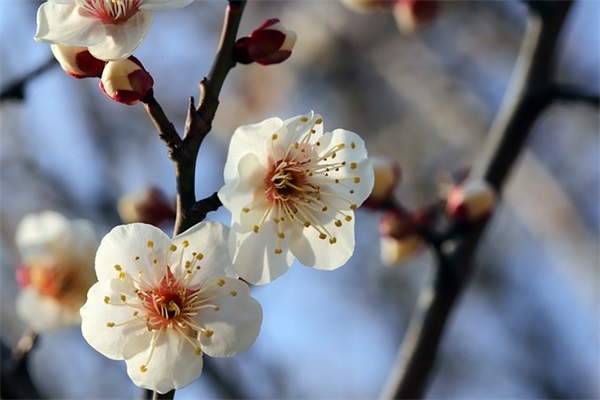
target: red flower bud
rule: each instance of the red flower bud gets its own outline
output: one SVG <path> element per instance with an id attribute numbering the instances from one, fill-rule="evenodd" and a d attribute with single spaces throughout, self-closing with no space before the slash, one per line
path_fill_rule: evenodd
<path id="1" fill-rule="evenodd" d="M 449 217 L 459 222 L 474 222 L 489 217 L 495 205 L 496 199 L 495 192 L 485 180 L 467 180 L 459 185 L 455 185 L 451 190 L 447 198 L 446 211 Z"/>
<path id="2" fill-rule="evenodd" d="M 148 92 L 153 86 L 153 80 L 151 76 L 145 69 L 141 63 L 137 58 L 131 56 L 128 58 L 120 61 L 108 62 L 102 74 L 100 85 L 100 89 L 109 97 L 118 102 L 129 105 L 133 105 L 145 97 Z"/>
<path id="3" fill-rule="evenodd" d="M 53 54 L 65 72 L 71 76 L 79 79 L 89 77 L 101 77 L 103 71 L 106 64 L 106 62 L 95 58 L 90 53 L 86 47 L 77 47 L 52 44 L 51 49 Z"/>
<path id="4" fill-rule="evenodd" d="M 296 41 L 296 34 L 292 31 L 286 29 L 277 18 L 273 18 L 266 21 L 258 28 L 251 33 L 248 37 L 244 37 L 240 39 L 235 43 L 234 54 L 236 61 L 245 64 L 256 62 L 262 65 L 268 65 L 280 63 L 284 61 L 291 56 L 291 51 Z"/>
<path id="5" fill-rule="evenodd" d="M 425 248 L 425 244 L 422 238 L 417 235 L 411 235 L 401 239 L 399 239 L 387 236 L 382 236 L 380 239 L 380 257 L 383 264 L 391 267 L 400 265 L 409 261 L 423 252 Z"/>
<path id="6" fill-rule="evenodd" d="M 175 219 L 175 211 L 173 205 L 167 200 L 166 196 L 160 189 L 153 187 L 149 187 L 138 192 L 132 193 L 122 197 L 118 203 L 118 211 L 121 218 L 124 223 L 142 222 L 157 226 L 166 221 Z"/>
<path id="7" fill-rule="evenodd" d="M 401 32 L 409 34 L 414 32 L 431 22 L 437 15 L 439 10 L 439 0 L 396 0 L 394 5 L 393 12 L 396 22 Z"/>

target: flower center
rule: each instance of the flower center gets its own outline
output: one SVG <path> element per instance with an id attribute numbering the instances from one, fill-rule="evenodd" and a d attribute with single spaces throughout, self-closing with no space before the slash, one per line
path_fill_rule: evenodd
<path id="1" fill-rule="evenodd" d="M 266 186 L 265 193 L 270 204 L 280 201 L 284 202 L 289 200 L 293 197 L 300 196 L 304 193 L 313 189 L 308 184 L 306 175 L 300 162 L 296 161 L 289 162 L 281 160 L 274 164 L 272 170 L 265 178 L 265 184 Z"/>
<path id="2" fill-rule="evenodd" d="M 139 7 L 143 0 L 75 0 L 77 4 L 81 7 L 81 15 L 93 18 L 98 19 L 104 24 L 117 24 L 124 23 L 139 11 Z"/>

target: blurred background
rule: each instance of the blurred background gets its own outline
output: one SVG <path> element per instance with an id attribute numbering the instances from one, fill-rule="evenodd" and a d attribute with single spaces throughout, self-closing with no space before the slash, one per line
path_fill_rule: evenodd
<path id="1" fill-rule="evenodd" d="M 249 1 L 238 35 L 247 35 L 267 18 L 277 17 L 299 36 L 291 58 L 279 66 L 237 66 L 226 81 L 213 131 L 204 142 L 198 164 L 198 199 L 219 190 L 229 138 L 236 127 L 274 116 L 286 118 L 314 110 L 323 115 L 326 131 L 341 127 L 361 134 L 370 154 L 393 158 L 402 166 L 403 180 L 395 195 L 410 208 L 422 206 L 437 199 L 439 175 L 467 169 L 477 157 L 506 88 L 525 28 L 526 6 L 516 1 L 443 2 L 438 19 L 415 35 L 401 35 L 390 12 L 357 14 L 335 1 Z M 476 257 L 476 275 L 455 310 L 443 342 L 428 394 L 430 398 L 600 398 L 600 268 L 599 109 L 584 104 L 558 103 L 548 108 L 535 126 L 528 145 L 511 174 L 501 204 L 488 227 Z M 383 266 L 379 256 L 378 212 L 360 209 L 356 222 L 357 250 L 347 266 L 325 273 L 298 265 L 270 285 L 252 289 L 264 310 L 264 325 L 255 345 L 232 359 L 204 359 L 215 371 L 175 394 L 178 399 L 233 397 L 260 398 L 375 398 L 380 392 L 389 372 L 420 289 L 431 273 L 432 257 L 427 253 L 396 269 Z M 15 315 L 14 304 L 18 289 L 14 276 L 19 257 L 14 240 L 15 227 L 24 215 L 49 209 L 94 221 L 103 235 L 120 222 L 115 204 L 121 196 L 152 185 L 175 197 L 174 173 L 164 146 L 141 105 L 131 107 L 113 102 L 99 92 L 97 79 L 73 80 L 56 65 L 26 84 L 24 100 L 4 100 L 0 106 L 0 197 L 1 337 L 13 346 L 27 327 Z M 226 1 L 197 1 L 183 10 L 155 14 L 154 24 L 144 44 L 135 53 L 155 79 L 155 96 L 181 133 L 189 96 L 198 97 L 197 83 L 208 74 L 217 45 Z M 130 384 L 123 362 L 109 361 L 86 344 L 77 328 L 42 335 L 28 362 L 36 387 L 48 398 L 140 398 L 141 390 Z M 557 60 L 557 80 L 600 92 L 600 2 L 577 1 L 565 27 Z M 50 47 L 33 41 L 36 10 L 42 2 L 27 0 L 0 0 L 0 89 L 5 87 L 51 59 Z M 223 208 L 208 217 L 228 224 L 230 215 Z"/>

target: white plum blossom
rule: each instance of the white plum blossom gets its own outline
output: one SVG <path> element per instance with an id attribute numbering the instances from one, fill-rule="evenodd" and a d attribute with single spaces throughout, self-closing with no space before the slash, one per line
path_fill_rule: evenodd
<path id="1" fill-rule="evenodd" d="M 103 238 L 96 256 L 96 272 L 98 280 L 88 292 L 88 299 L 81 311 L 83 336 L 93 348 L 109 358 L 126 362 L 128 375 L 137 386 L 163 393 L 186 386 L 199 377 L 203 367 L 202 354 L 218 357 L 232 356 L 244 350 L 254 342 L 259 332 L 262 321 L 262 310 L 260 304 L 250 296 L 248 285 L 237 278 L 227 252 L 227 227 L 215 222 L 204 222 L 171 239 L 159 229 L 150 225 L 138 223 L 118 226 Z"/>
<path id="2" fill-rule="evenodd" d="M 37 15 L 37 31 L 34 39 L 40 42 L 70 46 L 87 47 L 92 55 L 100 60 L 113 61 L 124 59 L 131 55 L 142 43 L 152 23 L 152 12 L 181 8 L 190 4 L 195 0 L 49 0 L 39 7 Z"/>
<path id="3" fill-rule="evenodd" d="M 28 323 L 30 327 L 40 333 L 76 325 L 81 321 L 79 310 L 86 300 L 86 293 L 95 280 L 94 273 L 94 259 L 100 240 L 92 223 L 86 220 L 69 220 L 61 214 L 51 211 L 46 211 L 41 213 L 28 215 L 22 219 L 16 230 L 15 243 L 21 255 L 21 264 L 17 269 L 17 280 L 21 289 L 16 301 L 16 306 L 19 317 Z"/>
<path id="4" fill-rule="evenodd" d="M 232 137 L 224 172 L 225 185 L 217 193 L 223 204 L 232 214 L 229 248 L 236 271 L 242 278 L 253 284 L 268 283 L 285 273 L 295 258 L 305 265 L 325 270 L 332 270 L 344 264 L 354 252 L 354 211 L 369 195 L 373 186 L 373 170 L 362 139 L 355 133 L 342 129 L 324 133 L 322 116 L 311 113 L 283 120 L 274 117 L 260 123 L 239 127 Z"/>

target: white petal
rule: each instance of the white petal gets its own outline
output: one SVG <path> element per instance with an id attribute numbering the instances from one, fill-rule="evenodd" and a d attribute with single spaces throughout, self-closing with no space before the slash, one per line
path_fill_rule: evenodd
<path id="1" fill-rule="evenodd" d="M 276 254 L 274 252 L 278 245 L 278 241 L 276 227 L 275 223 L 268 221 L 263 224 L 258 233 L 252 232 L 244 233 L 239 232 L 239 225 L 235 224 L 232 226 L 229 238 L 229 249 L 232 256 L 233 264 L 239 276 L 252 284 L 261 285 L 272 281 L 286 272 L 293 262 L 293 258 L 288 249 L 286 240 L 282 240 L 282 254 Z"/>
<path id="2" fill-rule="evenodd" d="M 123 24 L 115 25 L 105 25 L 106 33 L 104 40 L 89 47 L 90 53 L 96 58 L 107 61 L 115 61 L 127 58 L 141 45 L 152 23 L 152 13 L 148 11 L 139 11 Z"/>
<path id="3" fill-rule="evenodd" d="M 201 222 L 183 233 L 173 238 L 172 242 L 176 245 L 178 249 L 174 254 L 174 258 L 180 258 L 180 251 L 184 251 L 184 255 L 183 260 L 190 258 L 192 252 L 201 253 L 203 257 L 199 262 L 201 269 L 194 277 L 190 283 L 191 287 L 202 283 L 214 275 L 223 275 L 237 278 L 237 274 L 234 269 L 228 253 L 227 240 L 229 233 L 229 228 L 218 222 Z M 186 240 L 190 246 L 185 249 L 182 243 Z M 177 270 L 181 272 L 181 266 L 177 264 Z"/>
<path id="4" fill-rule="evenodd" d="M 342 225 L 338 228 L 332 220 L 323 227 L 336 238 L 336 242 L 331 245 L 329 236 L 325 239 L 319 239 L 319 232 L 314 228 L 294 229 L 290 234 L 289 245 L 292 253 L 302 264 L 324 270 L 332 270 L 338 268 L 346 263 L 353 253 L 355 244 L 354 233 L 354 218 L 349 222 L 343 220 Z"/>
<path id="5" fill-rule="evenodd" d="M 164 258 L 172 243 L 169 237 L 158 228 L 147 224 L 135 223 L 136 224 L 123 225 L 113 228 L 102 240 L 97 252 L 95 261 L 96 273 L 99 281 L 117 278 L 119 273 L 115 268 L 116 264 L 120 266 L 123 272 L 127 272 L 133 276 L 137 276 L 139 270 L 143 269 L 147 277 L 162 278 L 162 276 L 154 276 L 153 267 L 154 254 L 158 257 L 159 265 L 164 268 Z M 153 242 L 153 251 L 146 245 L 149 241 Z M 140 257 L 138 261 L 134 259 Z"/>
<path id="6" fill-rule="evenodd" d="M 60 44 L 74 46 L 92 46 L 102 41 L 105 37 L 105 31 L 104 26 L 99 20 L 81 16 L 79 6 L 72 4 L 68 4 L 53 2 L 46 2 L 39 7 L 37 14 L 37 31 L 34 39 L 40 42 Z"/>
<path id="7" fill-rule="evenodd" d="M 262 309 L 259 303 L 250 296 L 249 289 L 245 283 L 237 279 L 222 277 L 214 277 L 206 284 L 214 283 L 203 294 L 208 297 L 216 296 L 224 292 L 228 294 L 209 302 L 218 307 L 217 311 L 211 308 L 207 308 L 197 315 L 196 320 L 199 324 L 214 332 L 210 337 L 201 333 L 200 338 L 203 351 L 208 355 L 218 357 L 225 357 L 237 354 L 249 347 L 256 339 L 259 333 L 262 321 Z M 218 279 L 222 279 L 226 282 L 222 287 L 214 284 Z"/>
<path id="8" fill-rule="evenodd" d="M 195 0 L 167 0 L 169 1 L 161 0 L 145 0 L 139 8 L 140 10 L 157 11 L 162 11 L 182 8 L 187 6 Z"/>
<path id="9" fill-rule="evenodd" d="M 16 301 L 16 307 L 17 313 L 21 319 L 28 323 L 28 325 L 36 331 L 41 333 L 65 328 L 66 327 L 78 325 L 81 319 L 77 308 L 65 307 L 51 298 L 41 295 L 33 289 L 25 289 L 20 292 Z"/>
<path id="10" fill-rule="evenodd" d="M 270 143 L 273 134 L 283 135 L 286 131 L 282 121 L 278 118 L 271 118 L 257 124 L 241 126 L 234 133 L 231 139 L 227 159 L 224 170 L 224 176 L 226 184 L 237 177 L 239 163 L 242 157 L 249 153 L 254 153 L 260 161 L 266 164 L 270 150 Z"/>
<path id="11" fill-rule="evenodd" d="M 132 298 L 136 296 L 131 287 L 118 279 L 98 282 L 92 286 L 88 292 L 88 298 L 81 310 L 83 336 L 90 345 L 99 352 L 109 358 L 117 360 L 123 359 L 123 352 L 126 345 L 131 338 L 147 331 L 147 327 L 142 320 L 138 320 L 132 315 L 136 310 L 132 307 L 117 305 L 121 303 L 120 294 Z M 116 323 L 114 327 L 107 327 L 108 322 Z M 104 300 L 105 296 L 111 299 L 107 305 Z M 132 323 L 122 324 L 131 319 Z"/>
<path id="12" fill-rule="evenodd" d="M 194 347 L 181 335 L 169 328 L 165 331 L 159 331 L 147 332 L 143 335 L 133 338 L 128 344 L 125 350 L 125 357 L 128 375 L 137 386 L 156 391 L 163 394 L 173 389 L 179 389 L 190 384 L 201 375 L 203 363 L 201 354 L 196 355 Z M 157 338 L 152 356 L 150 356 L 152 340 L 153 336 Z M 146 364 L 147 372 L 142 372 L 140 367 Z"/>

